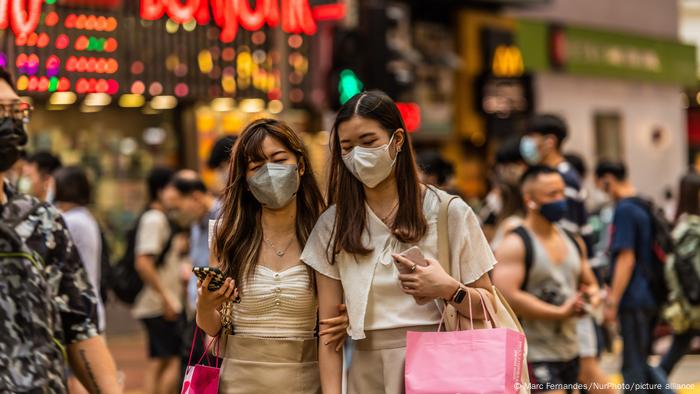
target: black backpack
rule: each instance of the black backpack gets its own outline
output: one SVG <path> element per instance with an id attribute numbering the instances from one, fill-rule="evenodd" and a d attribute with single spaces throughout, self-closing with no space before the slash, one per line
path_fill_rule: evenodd
<path id="1" fill-rule="evenodd" d="M 112 271 L 113 279 L 110 287 L 118 299 L 127 304 L 132 305 L 143 288 L 144 284 L 139 274 L 136 270 L 136 259 L 135 248 L 137 232 L 143 213 L 136 218 L 135 225 L 126 233 L 126 249 L 123 256 L 114 267 Z M 156 267 L 162 266 L 166 256 L 170 249 L 175 232 L 173 224 L 169 221 L 171 229 L 171 234 L 166 243 L 161 253 L 156 257 Z"/>
<path id="2" fill-rule="evenodd" d="M 105 233 L 100 226 L 101 249 L 100 264 L 101 269 L 100 274 L 100 296 L 103 302 L 107 304 L 109 291 L 113 287 L 114 279 L 114 270 L 110 260 L 111 253 L 111 249 Z"/>
<path id="3" fill-rule="evenodd" d="M 666 218 L 663 210 L 655 205 L 651 200 L 640 197 L 633 197 L 631 200 L 636 204 L 644 209 L 650 217 L 652 226 L 652 260 L 647 265 L 642 264 L 644 274 L 649 282 L 652 294 L 658 306 L 661 306 L 668 302 L 669 290 L 665 278 L 665 266 L 668 259 L 672 254 L 674 250 L 674 241 L 672 235 L 672 226 Z"/>
<path id="4" fill-rule="evenodd" d="M 525 277 L 521 286 L 521 290 L 525 290 L 529 279 L 529 274 L 534 262 L 534 249 L 532 237 L 526 228 L 522 225 L 510 231 L 517 235 L 522 239 L 524 246 Z M 568 230 L 562 228 L 567 237 L 573 242 L 580 257 L 583 257 L 583 252 L 579 244 L 576 239 L 576 235 Z"/>

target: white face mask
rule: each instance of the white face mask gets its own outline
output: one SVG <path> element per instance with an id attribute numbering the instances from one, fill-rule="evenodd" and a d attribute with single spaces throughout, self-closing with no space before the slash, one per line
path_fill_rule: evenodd
<path id="1" fill-rule="evenodd" d="M 525 162 L 531 165 L 537 165 L 541 160 L 541 155 L 538 148 L 537 143 L 533 138 L 525 136 L 521 139 L 520 144 L 520 151 L 521 155 Z"/>
<path id="2" fill-rule="evenodd" d="M 297 193 L 299 187 L 300 181 L 299 173 L 297 164 L 287 164 L 267 163 L 260 168 L 252 175 L 247 178 L 247 182 L 251 192 L 256 199 L 264 206 L 271 209 L 279 209 L 285 207 Z"/>
<path id="3" fill-rule="evenodd" d="M 55 195 L 55 184 L 53 180 L 51 180 L 49 184 L 46 192 L 46 196 L 45 201 L 50 203 L 54 203 Z"/>
<path id="4" fill-rule="evenodd" d="M 30 179 L 28 177 L 24 176 L 20 176 L 17 182 L 17 188 L 18 192 L 25 194 L 30 194 L 32 189 L 32 183 Z"/>
<path id="5" fill-rule="evenodd" d="M 369 188 L 373 188 L 386 179 L 390 175 L 397 157 L 392 159 L 389 149 L 393 141 L 393 134 L 391 140 L 386 144 L 376 148 L 368 148 L 357 146 L 352 149 L 348 154 L 342 156 L 343 162 L 350 172 L 361 182 Z"/>

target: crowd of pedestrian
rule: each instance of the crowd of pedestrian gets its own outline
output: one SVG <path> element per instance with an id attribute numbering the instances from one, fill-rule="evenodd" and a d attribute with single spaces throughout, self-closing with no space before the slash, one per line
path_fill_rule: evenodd
<path id="1" fill-rule="evenodd" d="M 415 152 L 395 102 L 381 92 L 360 92 L 341 107 L 330 134 L 330 158 L 327 190 L 321 191 L 302 138 L 284 122 L 264 118 L 248 124 L 238 137 L 224 137 L 214 145 L 208 165 L 217 175 L 209 188 L 197 171 L 153 167 L 146 179 L 148 200 L 126 237 L 126 251 L 118 261 L 111 256 L 108 239 L 90 209 L 93 193 L 90 174 L 78 166 L 65 166 L 51 152 L 24 153 L 29 112 L 14 91 L 11 77 L 0 69 L 0 105 L 5 112 L 0 124 L 0 259 L 3 274 L 0 285 L 0 391 L 121 392 L 122 384 L 104 338 L 109 288 L 127 305 L 146 333 L 148 362 L 143 385 L 145 393 L 172 393 L 188 382 L 190 357 L 207 353 L 214 342 L 222 365 L 217 388 L 221 393 L 403 393 L 407 331 L 436 331 L 443 320 L 441 307 L 451 306 L 459 316 L 488 319 L 481 302 L 493 302 L 492 285 L 500 289 L 520 320 L 528 343 L 527 366 L 532 392 L 572 392 L 611 393 L 599 361 L 618 331 L 622 339 L 622 374 L 626 384 L 667 383 L 667 378 L 700 331 L 700 175 L 692 172 L 682 179 L 674 222 L 633 187 L 625 163 L 602 160 L 593 171 L 596 191 L 586 187 L 587 165 L 580 156 L 562 152 L 568 133 L 566 121 L 554 115 L 535 115 L 496 151 L 489 180 L 492 187 L 476 211 L 460 198 L 449 204 L 443 220 L 440 211 L 456 190 L 452 164 L 435 151 Z M 657 367 L 649 364 L 655 329 L 663 319 L 673 328 L 672 346 Z M 440 260 L 439 220 L 449 221 L 447 262 Z M 413 246 L 420 248 L 421 262 L 404 253 Z"/>

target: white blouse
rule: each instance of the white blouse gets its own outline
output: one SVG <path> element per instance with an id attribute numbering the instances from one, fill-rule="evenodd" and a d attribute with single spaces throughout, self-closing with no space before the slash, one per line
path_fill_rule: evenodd
<path id="1" fill-rule="evenodd" d="M 308 269 L 304 264 L 299 264 L 280 272 L 276 272 L 265 266 L 257 265 L 253 280 L 248 282 L 241 289 L 240 297 L 242 302 L 233 305 L 231 314 L 234 331 L 236 335 L 283 339 L 310 339 L 314 338 L 317 316 L 317 304 L 314 290 L 310 284 Z"/>
<path id="2" fill-rule="evenodd" d="M 419 307 L 412 297 L 400 291 L 397 272 L 391 257 L 391 253 L 400 253 L 414 245 L 402 243 L 395 238 L 388 227 L 367 207 L 367 231 L 363 232 L 362 241 L 373 249 L 368 255 L 355 255 L 341 251 L 336 257 L 336 264 L 331 266 L 328 252 L 335 219 L 335 206 L 332 206 L 320 217 L 305 246 L 301 260 L 322 274 L 342 282 L 350 322 L 349 335 L 356 340 L 365 338 L 365 330 L 370 330 L 437 324 L 440 317 L 434 302 Z M 473 282 L 492 269 L 496 261 L 480 227 L 477 217 L 469 206 L 461 200 L 455 200 L 450 205 L 448 213 L 450 255 L 461 268 L 461 276 L 466 284 Z M 427 258 L 438 259 L 437 220 L 440 205 L 437 193 L 444 199 L 448 196 L 445 192 L 428 189 L 425 194 L 423 209 L 428 225 L 426 235 L 416 244 Z M 390 281 L 392 276 L 396 277 L 396 288 L 391 288 Z"/>

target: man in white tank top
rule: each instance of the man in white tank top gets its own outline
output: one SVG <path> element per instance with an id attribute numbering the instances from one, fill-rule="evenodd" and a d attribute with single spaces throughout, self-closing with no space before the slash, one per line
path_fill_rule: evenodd
<path id="1" fill-rule="evenodd" d="M 580 388 L 577 382 L 579 367 L 579 352 L 577 330 L 577 317 L 583 315 L 592 303 L 597 303 L 598 288 L 597 283 L 583 252 L 583 241 L 578 237 L 570 234 L 555 224 L 566 214 L 568 208 L 564 194 L 565 185 L 562 177 L 556 169 L 544 166 L 533 166 L 526 171 L 521 180 L 521 186 L 526 208 L 526 215 L 523 225 L 505 237 L 496 251 L 496 257 L 499 262 L 494 269 L 493 281 L 502 291 L 521 320 L 528 340 L 528 361 L 533 393 L 568 393 Z"/>

